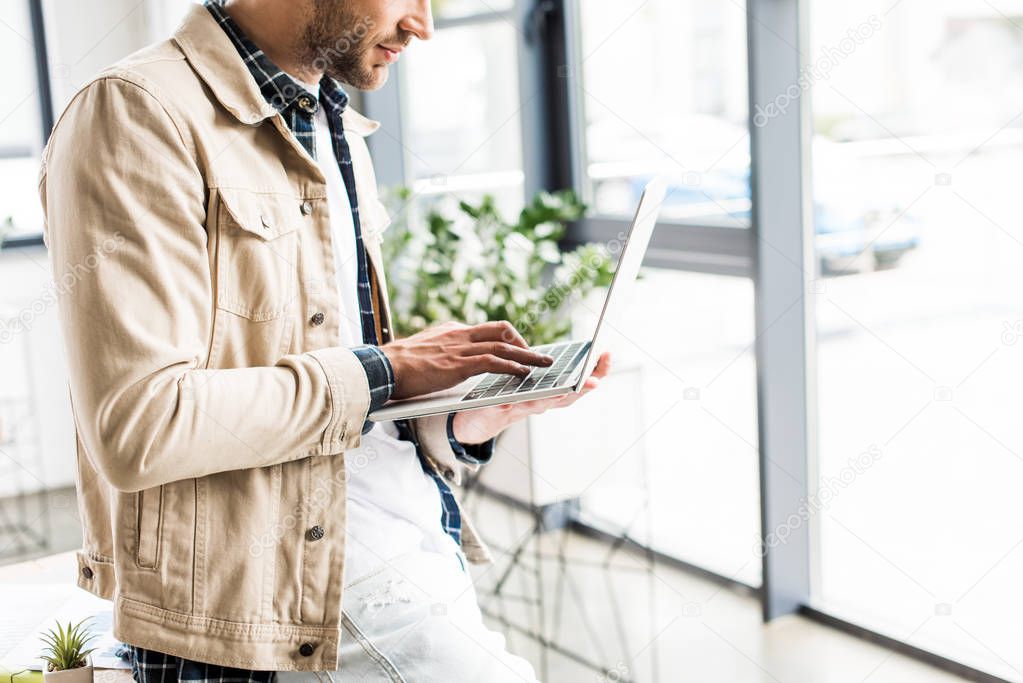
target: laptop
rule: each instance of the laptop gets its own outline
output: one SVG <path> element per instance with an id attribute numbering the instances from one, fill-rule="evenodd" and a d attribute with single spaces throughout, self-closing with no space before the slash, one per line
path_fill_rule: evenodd
<path id="1" fill-rule="evenodd" d="M 601 354 L 601 330 L 611 320 L 619 319 L 629 304 L 629 294 L 636 279 L 665 198 L 666 185 L 663 179 L 655 178 L 645 188 L 624 244 L 592 338 L 531 347 L 535 351 L 554 357 L 553 365 L 546 367 L 535 367 L 528 376 L 488 373 L 474 376 L 452 388 L 408 399 L 393 400 L 368 415 L 369 419 L 378 422 L 421 417 L 557 396 L 581 391 Z"/>

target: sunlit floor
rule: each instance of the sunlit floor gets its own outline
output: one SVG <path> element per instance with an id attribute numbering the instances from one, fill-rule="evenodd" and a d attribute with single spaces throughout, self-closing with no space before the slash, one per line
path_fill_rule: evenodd
<path id="1" fill-rule="evenodd" d="M 529 541 L 518 559 L 519 568 L 510 573 L 501 588 L 502 600 L 492 594 L 513 557 L 507 552 L 531 536 L 532 516 L 489 498 L 478 498 L 468 506 L 495 550 L 496 563 L 475 570 L 481 604 L 490 616 L 492 628 L 505 630 L 511 649 L 530 660 L 541 674 L 549 681 L 724 682 L 902 683 L 956 681 L 963 679 L 799 616 L 782 618 L 766 626 L 761 622 L 759 602 L 752 591 L 728 587 L 663 563 L 651 565 L 645 554 L 624 546 L 613 552 L 607 543 L 576 533 L 548 532 L 541 542 L 540 572 L 544 588 L 544 625 L 553 646 L 545 649 L 519 629 L 535 632 L 540 623 L 536 604 L 536 545 Z M 577 655 L 597 668 L 574 661 Z"/>
<path id="2" fill-rule="evenodd" d="M 544 630 L 550 637 L 550 647 L 545 648 L 527 634 L 540 628 L 536 599 L 536 545 L 527 541 L 515 567 L 500 586 L 500 599 L 493 592 L 513 560 L 508 550 L 531 538 L 532 516 L 490 498 L 473 495 L 467 506 L 491 545 L 497 561 L 492 565 L 474 568 L 480 600 L 493 628 L 505 631 L 511 650 L 529 659 L 546 681 L 671 682 L 882 683 L 938 683 L 964 680 L 801 617 L 782 618 L 766 626 L 761 623 L 759 605 L 752 591 L 728 587 L 660 562 L 651 566 L 645 554 L 625 547 L 613 551 L 607 543 L 572 532 L 553 531 L 542 535 L 540 568 L 544 592 Z M 49 553 L 74 549 L 81 542 L 73 506 L 62 499 L 51 517 Z"/>

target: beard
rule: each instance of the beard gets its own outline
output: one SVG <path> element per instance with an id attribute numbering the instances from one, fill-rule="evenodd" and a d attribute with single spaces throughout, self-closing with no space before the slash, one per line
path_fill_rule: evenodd
<path id="1" fill-rule="evenodd" d="M 371 90 L 381 87 L 387 78 L 387 65 L 373 65 L 371 51 L 379 43 L 407 45 L 412 37 L 411 33 L 398 29 L 398 33 L 383 37 L 375 30 L 377 26 L 371 17 L 357 15 L 344 0 L 313 0 L 312 12 L 301 39 L 301 50 L 305 67 L 311 73 L 321 73 L 361 90 Z"/>

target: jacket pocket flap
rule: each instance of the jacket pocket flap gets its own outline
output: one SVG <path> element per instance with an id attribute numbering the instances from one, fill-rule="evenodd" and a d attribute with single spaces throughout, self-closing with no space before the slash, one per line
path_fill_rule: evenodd
<path id="1" fill-rule="evenodd" d="M 255 192 L 237 188 L 219 188 L 219 192 L 226 215 L 237 228 L 265 240 L 271 240 L 298 229 L 303 217 L 301 212 L 302 200 L 285 195 Z"/>

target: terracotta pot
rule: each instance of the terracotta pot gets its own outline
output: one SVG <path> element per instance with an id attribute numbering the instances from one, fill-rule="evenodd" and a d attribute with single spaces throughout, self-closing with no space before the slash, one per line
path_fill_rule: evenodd
<path id="1" fill-rule="evenodd" d="M 89 665 L 73 669 L 58 671 L 43 671 L 43 677 L 44 683 L 93 683 L 93 667 L 90 660 Z"/>

